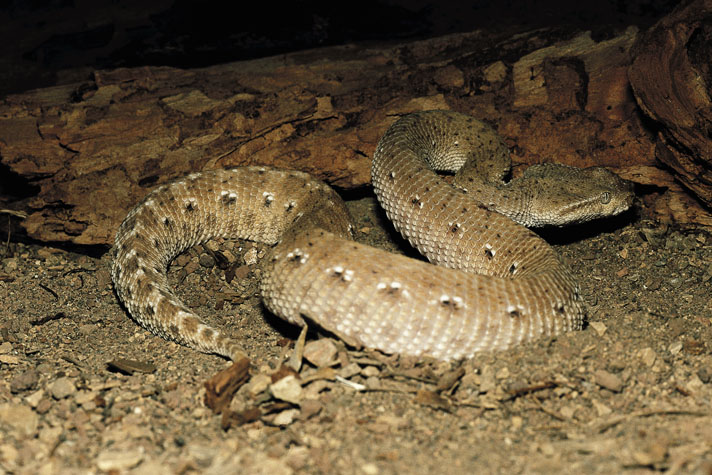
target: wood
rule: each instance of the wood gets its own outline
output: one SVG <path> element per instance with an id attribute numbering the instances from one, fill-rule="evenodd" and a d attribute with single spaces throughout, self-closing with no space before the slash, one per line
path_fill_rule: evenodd
<path id="1" fill-rule="evenodd" d="M 580 166 L 603 165 L 619 170 L 632 165 L 654 166 L 654 137 L 643 125 L 627 83 L 628 52 L 639 33 L 633 27 L 618 35 L 597 43 L 588 33 L 566 38 L 541 30 L 511 38 L 475 32 L 383 47 L 340 46 L 193 70 L 152 67 L 95 72 L 91 81 L 8 96 L 0 105 L 0 165 L 38 188 L 32 197 L 14 200 L 0 193 L 0 207 L 28 213 L 20 223 L 30 237 L 45 241 L 66 241 L 78 244 L 111 244 L 117 226 L 129 210 L 153 187 L 191 171 L 258 163 L 307 171 L 344 190 L 369 184 L 370 158 L 381 134 L 399 114 L 425 109 L 446 108 L 481 116 L 495 126 L 509 144 L 517 165 L 553 161 Z"/>
<path id="2" fill-rule="evenodd" d="M 249 378 L 249 374 L 250 360 L 245 357 L 237 360 L 229 367 L 217 373 L 204 383 L 206 391 L 204 400 L 206 407 L 210 408 L 215 414 L 220 414 L 228 410 L 233 397 L 240 387 L 246 383 Z"/>
<path id="3" fill-rule="evenodd" d="M 709 132 L 712 128 L 712 103 L 709 93 L 712 83 L 712 72 L 709 59 L 712 54 L 712 27 L 709 20 L 712 15 L 712 0 L 699 0 L 686 3 L 661 20 L 637 40 L 633 50 L 634 60 L 630 68 L 630 82 L 642 110 L 659 125 L 660 131 L 657 137 L 656 157 L 671 168 L 678 180 L 708 206 L 712 207 L 712 138 Z"/>

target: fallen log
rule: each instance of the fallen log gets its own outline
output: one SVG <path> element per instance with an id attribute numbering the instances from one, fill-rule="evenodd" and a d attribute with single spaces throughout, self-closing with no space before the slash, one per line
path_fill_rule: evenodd
<path id="1" fill-rule="evenodd" d="M 34 187 L 31 195 L 18 199 L 0 192 L 0 207 L 26 213 L 28 217 L 20 222 L 29 236 L 42 241 L 62 241 L 80 244 L 112 244 L 115 230 L 127 211 L 153 187 L 191 171 L 248 164 L 264 164 L 307 171 L 341 189 L 360 187 L 369 183 L 370 158 L 380 135 L 399 114 L 422 109 L 447 108 L 480 116 L 497 128 L 511 148 L 516 165 L 553 161 L 580 166 L 603 165 L 620 170 L 630 165 L 649 166 L 654 165 L 654 136 L 645 129 L 628 85 L 629 50 L 638 34 L 634 27 L 599 42 L 586 33 L 564 37 L 542 30 L 514 37 L 497 37 L 481 31 L 383 47 L 339 46 L 192 70 L 157 67 L 96 71 L 90 81 L 7 96 L 0 104 L 0 168 Z"/>

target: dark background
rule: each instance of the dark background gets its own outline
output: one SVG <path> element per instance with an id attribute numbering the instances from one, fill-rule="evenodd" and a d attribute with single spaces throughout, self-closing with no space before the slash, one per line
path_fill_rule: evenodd
<path id="1" fill-rule="evenodd" d="M 479 29 L 512 33 L 542 28 L 570 30 L 591 30 L 595 36 L 605 36 L 632 23 L 644 29 L 671 10 L 680 2 L 669 0 L 541 0 L 535 1 L 477 0 L 468 2 L 453 0 L 363 0 L 356 1 L 316 0 L 284 2 L 234 0 L 230 2 L 174 0 L 137 1 L 101 0 L 0 0 L 0 97 L 20 91 L 83 80 L 90 77 L 93 70 L 150 65 L 162 65 L 189 68 L 279 54 L 297 50 L 352 42 L 371 43 L 423 38 Z"/>

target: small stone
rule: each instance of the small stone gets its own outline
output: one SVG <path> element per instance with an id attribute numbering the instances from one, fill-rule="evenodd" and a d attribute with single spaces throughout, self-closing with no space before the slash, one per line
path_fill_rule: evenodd
<path id="1" fill-rule="evenodd" d="M 480 378 L 480 386 L 479 391 L 482 393 L 487 393 L 492 392 L 495 388 L 496 384 L 495 377 L 495 372 L 493 366 L 487 365 L 482 368 Z"/>
<path id="2" fill-rule="evenodd" d="M 280 412 L 271 420 L 271 424 L 283 427 L 292 424 L 300 412 L 298 409 L 289 409 Z"/>
<path id="3" fill-rule="evenodd" d="M 632 453 L 633 457 L 638 464 L 646 466 L 650 466 L 665 462 L 668 454 L 668 449 L 670 444 L 668 440 L 661 438 L 647 443 L 642 447 Z"/>
<path id="4" fill-rule="evenodd" d="M 366 366 L 361 372 L 362 375 L 366 377 L 375 377 L 380 375 L 380 370 L 377 368 L 373 366 Z"/>
<path id="5" fill-rule="evenodd" d="M 199 260 L 199 264 L 203 267 L 207 268 L 211 268 L 215 266 L 215 260 L 212 255 L 205 253 L 204 253 L 200 255 Z"/>
<path id="6" fill-rule="evenodd" d="M 595 330 L 598 335 L 598 336 L 602 336 L 606 333 L 607 327 L 604 323 L 600 322 L 590 322 L 590 326 Z"/>
<path id="7" fill-rule="evenodd" d="M 13 347 L 11 342 L 7 341 L 6 341 L 1 344 L 0 345 L 0 354 L 7 354 L 11 352 Z"/>
<path id="8" fill-rule="evenodd" d="M 291 468 L 295 470 L 301 470 L 306 466 L 310 459 L 310 452 L 309 448 L 301 446 L 296 446 L 294 445 L 289 447 L 288 451 L 284 458 L 285 463 Z"/>
<path id="9" fill-rule="evenodd" d="M 594 399 L 591 401 L 598 414 L 598 416 L 607 416 L 611 414 L 612 412 L 611 408 L 601 402 Z"/>
<path id="10" fill-rule="evenodd" d="M 42 398 L 37 405 L 36 409 L 35 409 L 38 414 L 44 414 L 48 412 L 52 406 L 52 403 L 49 398 Z"/>
<path id="11" fill-rule="evenodd" d="M 343 378 L 348 379 L 358 374 L 360 374 L 361 370 L 360 366 L 356 363 L 351 363 L 344 367 L 339 370 L 339 376 Z"/>
<path id="12" fill-rule="evenodd" d="M 25 401 L 33 408 L 37 408 L 37 407 L 44 396 L 45 395 L 45 391 L 43 389 L 39 389 L 31 394 L 29 396 L 25 397 Z"/>
<path id="13" fill-rule="evenodd" d="M 366 463 L 361 466 L 361 470 L 364 474 L 369 475 L 377 475 L 379 472 L 378 466 L 376 464 L 372 463 Z"/>
<path id="14" fill-rule="evenodd" d="M 314 399 L 307 399 L 302 402 L 300 406 L 301 410 L 300 419 L 304 420 L 308 419 L 320 413 L 323 408 L 323 404 L 319 401 Z"/>
<path id="15" fill-rule="evenodd" d="M 0 447 L 0 460 L 2 460 L 4 469 L 9 469 L 12 473 L 12 467 L 16 465 L 18 460 L 19 454 L 18 450 L 11 444 L 2 444 Z"/>
<path id="16" fill-rule="evenodd" d="M 69 378 L 65 377 L 60 377 L 51 384 L 48 388 L 53 398 L 58 400 L 66 398 L 76 393 L 77 390 L 74 384 Z"/>
<path id="17" fill-rule="evenodd" d="M 0 363 L 7 364 L 15 365 L 20 363 L 20 358 L 14 355 L 10 355 L 4 354 L 6 355 L 0 355 Z"/>
<path id="18" fill-rule="evenodd" d="M 669 348 L 669 352 L 673 355 L 676 355 L 681 351 L 683 347 L 683 343 L 681 341 L 677 341 L 670 344 Z"/>
<path id="19" fill-rule="evenodd" d="M 646 347 L 638 352 L 638 354 L 643 363 L 648 367 L 652 367 L 656 360 L 656 354 L 654 350 L 650 347 Z"/>
<path id="20" fill-rule="evenodd" d="M 39 380 L 39 375 L 35 369 L 31 368 L 16 375 L 11 379 L 10 384 L 10 389 L 12 393 L 17 393 L 29 390 L 36 388 L 37 384 Z"/>
<path id="21" fill-rule="evenodd" d="M 257 248 L 253 247 L 251 248 L 245 252 L 243 257 L 246 264 L 249 265 L 253 265 L 257 263 L 258 259 L 258 253 Z"/>
<path id="22" fill-rule="evenodd" d="M 603 370 L 598 370 L 593 373 L 595 383 L 604 388 L 614 392 L 620 392 L 623 387 L 623 381 L 617 376 L 607 371 Z"/>
<path id="23" fill-rule="evenodd" d="M 507 71 L 507 66 L 501 61 L 497 61 L 484 68 L 483 72 L 485 80 L 491 84 L 499 83 L 506 79 Z"/>
<path id="24" fill-rule="evenodd" d="M 405 417 L 401 417 L 390 414 L 382 414 L 376 417 L 376 422 L 381 423 L 388 426 L 394 430 L 402 429 L 408 427 L 410 423 L 409 419 Z"/>
<path id="25" fill-rule="evenodd" d="M 450 65 L 443 68 L 438 68 L 438 69 L 433 78 L 437 84 L 443 87 L 456 88 L 461 88 L 464 84 L 464 76 L 462 71 L 458 68 L 452 65 Z"/>
<path id="26" fill-rule="evenodd" d="M 8 258 L 3 260 L 4 264 L 4 269 L 5 273 L 10 274 L 11 274 L 17 271 L 19 267 L 19 263 L 17 258 Z"/>
<path id="27" fill-rule="evenodd" d="M 332 340 L 328 338 L 324 338 L 307 343 L 304 348 L 303 355 L 305 359 L 318 368 L 331 366 L 337 363 L 337 358 L 338 349 Z"/>
<path id="28" fill-rule="evenodd" d="M 261 393 L 267 389 L 270 385 L 271 381 L 271 377 L 264 373 L 258 373 L 250 379 L 249 384 L 247 388 L 248 393 L 253 397 Z"/>
<path id="29" fill-rule="evenodd" d="M 310 383 L 304 388 L 303 399 L 318 399 L 319 393 L 330 386 L 329 381 L 321 379 L 323 380 L 317 380 Z"/>
<path id="30" fill-rule="evenodd" d="M 96 329 L 96 326 L 92 324 L 81 324 L 78 329 L 81 334 L 85 336 L 91 335 Z"/>
<path id="31" fill-rule="evenodd" d="M 270 391 L 274 397 L 283 401 L 295 404 L 300 404 L 302 397 L 302 388 L 300 383 L 294 375 L 289 375 L 270 385 Z"/>
<path id="32" fill-rule="evenodd" d="M 37 433 L 39 421 L 39 416 L 30 408 L 24 405 L 8 403 L 0 404 L 0 429 L 9 428 L 11 432 L 15 432 L 17 438 L 34 437 Z"/>
<path id="33" fill-rule="evenodd" d="M 124 471 L 132 468 L 138 465 L 144 458 L 144 451 L 142 447 L 138 447 L 133 449 L 123 450 L 113 448 L 104 450 L 99 453 L 96 459 L 96 464 L 99 469 L 105 471 Z"/>

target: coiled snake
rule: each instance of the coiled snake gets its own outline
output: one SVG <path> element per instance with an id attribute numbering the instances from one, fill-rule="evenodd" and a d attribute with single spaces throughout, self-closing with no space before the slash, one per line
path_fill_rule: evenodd
<path id="1" fill-rule="evenodd" d="M 343 201 L 330 187 L 301 172 L 252 167 L 196 173 L 157 188 L 130 212 L 119 228 L 112 251 L 111 273 L 116 293 L 134 319 L 153 333 L 195 349 L 234 358 L 241 353 L 237 344 L 205 324 L 173 294 L 165 274 L 171 259 L 190 247 L 214 237 L 244 238 L 274 245 L 264 261 L 260 287 L 264 303 L 271 312 L 301 327 L 308 319 L 350 343 L 393 353 L 449 359 L 465 358 L 484 350 L 499 350 L 543 336 L 581 328 L 585 311 L 572 273 L 546 242 L 525 227 L 579 222 L 619 213 L 631 206 L 633 196 L 629 184 L 603 168 L 578 169 L 559 165 L 531 166 L 521 178 L 503 183 L 510 166 L 508 148 L 490 127 L 472 117 L 448 111 L 427 111 L 404 116 L 390 127 L 377 146 L 372 165 L 372 183 L 379 201 L 394 225 L 432 264 L 379 250 L 352 241 L 352 223 Z M 457 173 L 451 185 L 433 170 Z"/>

